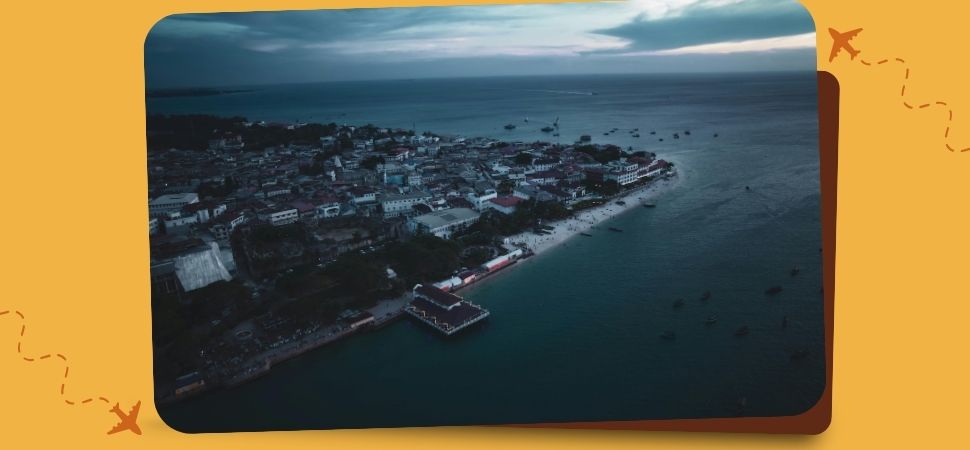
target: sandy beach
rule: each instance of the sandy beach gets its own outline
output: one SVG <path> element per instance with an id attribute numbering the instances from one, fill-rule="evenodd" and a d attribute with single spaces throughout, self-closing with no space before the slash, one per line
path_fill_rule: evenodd
<path id="1" fill-rule="evenodd" d="M 596 226 L 609 219 L 635 208 L 643 208 L 642 204 L 650 201 L 676 184 L 679 179 L 676 175 L 670 178 L 664 179 L 632 191 L 621 197 L 617 197 L 602 205 L 584 210 L 572 218 L 544 224 L 555 228 L 546 235 L 538 235 L 530 230 L 508 237 L 510 244 L 525 244 L 535 255 L 539 255 Z M 618 205 L 616 201 L 624 201 L 626 205 Z"/>

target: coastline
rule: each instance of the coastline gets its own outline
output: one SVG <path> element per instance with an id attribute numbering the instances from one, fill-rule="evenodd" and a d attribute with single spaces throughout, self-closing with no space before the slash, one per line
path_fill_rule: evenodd
<path id="1" fill-rule="evenodd" d="M 575 217 L 545 224 L 555 228 L 547 235 L 538 235 L 530 230 L 508 237 L 510 244 L 524 244 L 537 256 L 562 244 L 581 233 L 586 232 L 604 222 L 636 208 L 642 208 L 643 203 L 651 200 L 675 186 L 680 177 L 675 173 L 674 175 L 635 189 L 622 195 L 609 199 L 605 204 L 580 211 Z M 624 201 L 626 205 L 618 205 L 617 201 Z"/>
<path id="2" fill-rule="evenodd" d="M 526 231 L 507 237 L 507 247 L 514 248 L 519 245 L 523 245 L 531 252 L 530 256 L 516 260 L 516 262 L 472 284 L 459 287 L 456 291 L 467 293 L 493 280 L 499 275 L 506 273 L 557 247 L 607 221 L 637 208 L 642 208 L 643 203 L 648 202 L 676 186 L 680 179 L 677 171 L 669 176 L 610 199 L 602 205 L 581 211 L 574 217 L 545 224 L 554 227 L 548 235 L 538 235 L 531 231 Z M 624 201 L 626 205 L 618 205 L 616 201 Z"/>

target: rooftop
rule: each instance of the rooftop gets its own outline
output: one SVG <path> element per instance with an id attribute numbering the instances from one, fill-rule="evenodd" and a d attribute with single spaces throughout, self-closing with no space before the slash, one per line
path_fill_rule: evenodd
<path id="1" fill-rule="evenodd" d="M 478 218 L 480 214 L 473 210 L 466 208 L 451 208 L 418 216 L 413 219 L 413 220 L 426 226 L 431 229 L 434 229 L 450 225 L 455 223 L 459 223 Z"/>

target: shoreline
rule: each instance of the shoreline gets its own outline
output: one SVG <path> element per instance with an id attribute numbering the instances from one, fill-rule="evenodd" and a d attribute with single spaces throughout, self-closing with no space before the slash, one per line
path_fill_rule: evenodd
<path id="1" fill-rule="evenodd" d="M 548 235 L 538 235 L 532 231 L 525 231 L 505 238 L 507 250 L 524 246 L 528 255 L 470 284 L 459 287 L 456 291 L 470 292 L 518 266 L 561 245 L 587 231 L 642 205 L 675 187 L 680 180 L 677 170 L 663 178 L 607 199 L 604 204 L 583 210 L 570 218 L 546 223 L 553 228 Z M 269 350 L 250 356 L 243 365 L 244 369 L 231 376 L 224 376 L 218 381 L 190 395 L 156 398 L 156 403 L 167 404 L 176 403 L 208 392 L 215 389 L 231 389 L 259 378 L 272 371 L 275 365 L 303 355 L 324 346 L 343 340 L 361 332 L 378 331 L 402 318 L 410 296 L 406 294 L 400 297 L 378 301 L 377 305 L 366 310 L 375 316 L 375 322 L 369 326 L 356 328 L 346 328 L 342 326 L 330 326 L 309 334 L 280 348 Z M 617 201 L 624 201 L 626 205 L 618 205 Z"/>
<path id="2" fill-rule="evenodd" d="M 509 247 L 516 247 L 522 245 L 531 252 L 530 256 L 518 259 L 515 263 L 469 285 L 459 287 L 456 291 L 468 293 L 494 279 L 499 275 L 510 272 L 515 268 L 557 247 L 605 222 L 642 206 L 644 202 L 648 202 L 675 187 L 680 180 L 678 172 L 674 172 L 672 176 L 667 177 L 612 198 L 602 205 L 581 211 L 574 217 L 545 224 L 555 228 L 547 235 L 538 235 L 531 231 L 526 231 L 507 237 Z M 616 201 L 624 201 L 627 205 L 617 205 Z"/>
<path id="3" fill-rule="evenodd" d="M 524 244 L 537 256 L 561 245 L 570 239 L 590 230 L 604 222 L 619 216 L 636 208 L 642 208 L 643 203 L 651 200 L 674 187 L 680 178 L 676 174 L 672 177 L 663 179 L 609 199 L 607 203 L 581 211 L 571 218 L 545 224 L 555 228 L 547 235 L 538 235 L 530 231 L 523 232 L 507 238 L 512 245 Z M 624 201 L 626 205 L 618 205 L 616 201 Z"/>

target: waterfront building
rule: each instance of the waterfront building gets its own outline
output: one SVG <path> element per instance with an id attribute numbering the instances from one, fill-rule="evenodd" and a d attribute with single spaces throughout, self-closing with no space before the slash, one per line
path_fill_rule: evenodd
<path id="1" fill-rule="evenodd" d="M 408 222 L 408 227 L 410 232 L 419 234 L 423 233 L 430 234 L 446 239 L 451 237 L 454 233 L 460 231 L 477 222 L 480 217 L 480 213 L 467 208 L 451 208 L 426 214 L 415 217 Z"/>
<path id="2" fill-rule="evenodd" d="M 434 287 L 418 284 L 412 289 L 413 299 L 405 309 L 408 314 L 420 321 L 432 327 L 445 335 L 452 335 L 463 329 L 488 317 L 489 312 L 480 306 L 465 300 L 461 297 Z"/>

